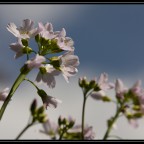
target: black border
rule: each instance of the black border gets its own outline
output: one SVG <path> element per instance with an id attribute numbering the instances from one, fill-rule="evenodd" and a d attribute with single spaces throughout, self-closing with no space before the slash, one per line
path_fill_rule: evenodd
<path id="1" fill-rule="evenodd" d="M 19 1 L 21 2 L 13 1 L 5 1 L 7 0 L 3 1 L 1 0 L 0 3 L 1 4 L 82 4 L 80 5 L 87 4 L 144 4 L 144 2 L 138 1 L 134 2 L 122 1 L 115 1 L 117 2 L 111 1 L 103 1 L 105 0 L 97 1 L 88 1 L 82 2 L 77 0 L 69 1 L 67 2 L 58 0 L 56 1 L 57 0 L 49 1 L 51 0 L 38 2 L 30 1 Z M 140 139 L 136 140 L 77 140 L 79 141 L 74 140 L 68 141 L 70 140 L 54 140 L 56 141 L 50 140 L 38 140 L 40 139 L 36 140 L 32 140 L 34 139 L 30 140 L 26 139 L 22 140 L 18 140 L 8 139 L 10 140 L 4 139 L 0 139 L 0 142 L 15 142 L 13 143 L 18 142 L 57 142 L 55 143 L 60 142 L 79 142 L 77 143 L 83 142 L 87 142 L 85 143 L 92 142 L 98 142 L 96 143 L 102 142 L 106 143 L 108 142 L 113 143 L 118 142 L 122 143 L 120 142 L 144 142 L 144 140 Z"/>

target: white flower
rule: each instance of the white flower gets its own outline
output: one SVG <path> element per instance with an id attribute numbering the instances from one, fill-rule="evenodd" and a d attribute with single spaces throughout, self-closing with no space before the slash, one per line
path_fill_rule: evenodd
<path id="1" fill-rule="evenodd" d="M 99 86 L 101 90 L 106 90 L 114 88 L 114 84 L 112 83 L 108 83 L 108 74 L 104 73 L 102 73 L 99 78 L 98 82 L 98 86 Z"/>
<path id="2" fill-rule="evenodd" d="M 35 57 L 30 60 L 29 60 L 24 64 L 28 64 L 27 65 L 29 69 L 35 68 L 39 68 L 42 64 L 42 62 L 44 62 L 46 60 L 44 56 L 41 56 L 37 54 Z"/>
<path id="3" fill-rule="evenodd" d="M 78 71 L 76 67 L 78 66 L 80 62 L 79 63 L 79 59 L 78 56 L 74 55 L 73 56 L 73 52 L 66 52 L 68 53 L 63 54 L 65 55 L 59 56 L 60 62 L 60 69 L 62 72 L 62 74 L 67 82 L 69 82 L 69 79 L 70 77 L 75 75 Z"/>
<path id="4" fill-rule="evenodd" d="M 139 124 L 138 126 L 138 121 L 135 119 L 129 119 L 128 121 L 130 125 L 134 127 L 134 128 L 138 128 Z"/>
<path id="5" fill-rule="evenodd" d="M 62 101 L 54 97 L 46 95 L 42 95 L 44 96 L 41 96 L 43 103 L 47 110 L 48 105 L 50 107 L 56 108 L 59 103 L 62 103 Z"/>
<path id="6" fill-rule="evenodd" d="M 16 59 L 23 55 L 24 54 L 23 51 L 23 47 L 24 47 L 22 43 L 20 38 L 18 38 L 18 42 L 10 44 L 10 48 L 17 53 L 15 54 L 14 58 Z"/>
<path id="7" fill-rule="evenodd" d="M 41 67 L 40 69 L 44 69 L 45 72 L 43 74 L 42 71 L 39 71 L 38 76 L 37 74 L 36 80 L 38 83 L 42 81 L 47 84 L 50 88 L 54 88 L 56 84 L 55 77 L 53 76 L 56 76 L 60 74 L 60 71 L 56 70 L 52 65 L 48 64 L 46 64 L 46 65 Z"/>
<path id="8" fill-rule="evenodd" d="M 135 95 L 140 96 L 141 96 L 141 95 L 143 91 L 141 87 L 141 80 L 139 80 L 132 86 L 131 90 Z"/>
<path id="9" fill-rule="evenodd" d="M 45 38 L 46 39 L 53 39 L 55 36 L 56 38 L 56 36 L 53 31 L 53 27 L 51 23 L 46 23 L 44 26 L 41 22 L 37 24 L 39 25 L 39 26 L 42 30 L 40 33 L 41 37 Z"/>
<path id="10" fill-rule="evenodd" d="M 58 125 L 57 124 L 53 122 L 48 119 L 44 124 L 43 122 L 43 125 L 44 131 L 40 131 L 43 132 L 49 135 L 56 135 L 54 134 L 58 133 Z"/>
<path id="11" fill-rule="evenodd" d="M 100 100 L 104 97 L 102 96 L 105 96 L 106 95 L 104 91 L 102 90 L 98 91 L 93 91 L 90 95 L 93 99 Z"/>
<path id="12" fill-rule="evenodd" d="M 95 137 L 95 132 L 93 131 L 93 127 L 91 126 L 85 125 L 84 130 L 84 139 L 87 140 L 93 140 Z M 80 133 L 81 135 L 81 125 L 76 125 L 69 130 L 67 131 L 69 132 L 72 133 L 70 132 L 75 133 Z"/>
<path id="13" fill-rule="evenodd" d="M 20 28 L 16 28 L 18 27 L 13 23 L 9 23 L 7 26 L 7 30 L 9 31 L 16 37 L 25 39 L 36 36 L 42 29 L 40 27 L 33 29 L 34 23 L 32 20 L 28 19 L 24 19 L 22 23 L 22 27 L 21 25 Z"/>
<path id="14" fill-rule="evenodd" d="M 117 79 L 115 85 L 116 96 L 119 98 L 122 98 L 123 100 L 124 94 L 128 92 L 128 89 L 124 86 L 123 82 L 119 79 Z"/>
<path id="15" fill-rule="evenodd" d="M 55 39 L 57 40 L 57 43 L 60 49 L 67 51 L 74 51 L 74 46 L 73 48 L 74 42 L 70 37 L 66 37 L 66 31 L 63 27 L 61 31 L 57 31 L 53 33 L 57 36 L 56 37 Z"/>
<path id="16" fill-rule="evenodd" d="M 8 87 L 6 88 L 0 92 L 0 101 L 5 101 L 5 100 L 8 95 L 9 88 Z"/>

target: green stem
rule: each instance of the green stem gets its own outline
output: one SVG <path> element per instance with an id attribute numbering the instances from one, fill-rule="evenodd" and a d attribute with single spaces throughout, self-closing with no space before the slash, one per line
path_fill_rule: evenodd
<path id="1" fill-rule="evenodd" d="M 83 107 L 82 110 L 82 133 L 81 137 L 82 135 L 82 140 L 84 140 L 84 127 L 85 113 L 85 108 L 86 102 L 87 96 L 86 98 L 86 93 L 84 93 Z"/>
<path id="2" fill-rule="evenodd" d="M 24 72 L 24 69 L 19 75 L 15 81 L 7 97 L 2 106 L 0 110 L 0 120 L 1 120 L 5 110 L 8 104 L 11 99 L 11 98 L 15 92 L 16 90 L 24 79 L 29 72 L 30 71 Z"/>
<path id="3" fill-rule="evenodd" d="M 59 140 L 62 140 L 62 138 L 64 134 L 66 131 L 64 128 L 62 132 L 60 135 Z"/>
<path id="4" fill-rule="evenodd" d="M 28 124 L 21 132 L 17 137 L 16 140 L 18 140 L 22 135 L 29 127 L 33 125 L 33 121 L 32 123 Z"/>
<path id="5" fill-rule="evenodd" d="M 40 89 L 34 84 L 35 83 L 30 80 L 26 78 L 23 79 L 29 82 L 38 90 Z"/>
<path id="6" fill-rule="evenodd" d="M 119 108 L 118 108 L 116 113 L 111 122 L 107 129 L 105 134 L 103 138 L 103 140 L 106 140 L 108 137 L 114 123 L 117 119 L 118 118 L 121 111 L 121 107 Z"/>

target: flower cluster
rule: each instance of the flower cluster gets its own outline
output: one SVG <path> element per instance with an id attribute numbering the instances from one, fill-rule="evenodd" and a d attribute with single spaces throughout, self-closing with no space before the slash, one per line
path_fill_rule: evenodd
<path id="1" fill-rule="evenodd" d="M 1 91 L 0 92 L 0 100 L 3 104 L 0 110 L 0 121 L 8 104 L 16 90 L 19 86 L 24 80 L 31 83 L 35 87 L 37 91 L 37 95 L 41 98 L 43 105 L 37 108 L 37 101 L 35 98 L 30 107 L 31 116 L 28 124 L 17 137 L 18 140 L 21 136 L 28 128 L 37 123 L 42 123 L 44 130 L 39 131 L 49 136 L 50 139 L 69 140 L 93 140 L 96 136 L 92 126 L 85 123 L 85 111 L 87 98 L 90 97 L 98 101 L 113 103 L 116 105 L 116 110 L 114 116 L 111 116 L 107 121 L 107 128 L 103 138 L 105 141 L 109 136 L 110 132 L 114 126 L 119 116 L 124 116 L 133 127 L 138 127 L 138 120 L 144 116 L 144 90 L 141 85 L 142 85 L 139 79 L 132 87 L 128 88 L 126 87 L 121 79 L 117 78 L 114 84 L 108 81 L 108 73 L 101 73 L 99 78 L 95 78 L 89 81 L 88 82 L 87 77 L 80 77 L 78 82 L 81 89 L 82 89 L 83 95 L 82 116 L 81 123 L 77 124 L 75 119 L 71 116 L 67 118 L 60 115 L 58 119 L 57 123 L 55 123 L 49 118 L 45 112 L 48 107 L 57 108 L 58 104 L 63 102 L 55 97 L 51 96 L 45 91 L 39 88 L 36 84 L 43 83 L 50 88 L 54 88 L 56 85 L 56 76 L 62 75 L 67 83 L 69 83 L 69 79 L 73 76 L 78 72 L 77 68 L 80 64 L 78 56 L 74 54 L 74 42 L 71 38 L 66 36 L 66 31 L 63 27 L 60 31 L 54 31 L 52 23 L 43 24 L 42 22 L 38 22 L 37 28 L 34 26 L 34 22 L 30 19 L 24 19 L 21 26 L 17 27 L 14 23 L 9 23 L 7 26 L 7 30 L 13 34 L 17 38 L 16 42 L 9 45 L 10 49 L 15 52 L 14 59 L 17 59 L 25 55 L 27 60 L 26 60 L 23 66 L 21 67 L 19 76 L 17 78 L 9 91 L 8 87 Z M 37 74 L 34 82 L 26 78 L 27 74 L 34 68 L 38 70 L 38 74 Z M 111 90 L 112 88 L 115 92 L 115 96 L 114 99 L 106 94 L 107 90 Z M 31 48 L 30 43 L 30 39 L 34 39 L 37 45 L 37 48 Z"/>
<path id="2" fill-rule="evenodd" d="M 20 27 L 18 27 L 13 23 L 9 23 L 7 26 L 7 30 L 12 33 L 16 38 L 17 36 L 17 42 L 10 44 L 10 49 L 14 51 L 15 53 L 14 58 L 16 59 L 26 54 L 27 60 L 21 70 L 22 73 L 27 73 L 34 68 L 38 68 L 40 70 L 39 71 L 36 77 L 35 82 L 39 83 L 43 82 L 45 84 L 50 88 L 54 88 L 56 84 L 56 82 L 55 77 L 61 74 L 62 74 L 67 83 L 68 81 L 69 83 L 69 78 L 75 75 L 78 71 L 77 66 L 80 64 L 78 56 L 74 55 L 74 42 L 71 38 L 66 36 L 66 31 L 63 27 L 61 31 L 54 31 L 53 29 L 53 25 L 50 23 L 43 24 L 42 22 L 38 22 L 38 27 L 34 28 L 34 21 L 33 21 L 29 19 L 25 19 Z M 42 96 L 40 95 L 42 99 L 42 100 L 46 107 L 52 105 L 56 108 L 58 101 L 60 104 L 60 101 L 53 97 L 49 96 L 46 94 Z M 30 39 L 32 39 L 34 37 L 38 47 L 37 50 L 33 49 L 29 46 Z M 52 56 L 49 54 L 58 54 L 56 53 L 61 53 L 61 55 L 57 56 Z M 36 55 L 34 57 L 32 53 Z M 32 56 L 32 58 L 29 57 Z"/>
<path id="3" fill-rule="evenodd" d="M 144 90 L 141 86 L 141 82 L 139 79 L 131 88 L 127 88 L 123 83 L 122 80 L 118 79 L 117 78 L 115 85 L 115 90 L 116 94 L 117 102 L 120 106 L 122 108 L 121 110 L 132 126 L 137 127 L 138 125 L 137 121 L 138 119 L 143 117 L 144 115 Z"/>

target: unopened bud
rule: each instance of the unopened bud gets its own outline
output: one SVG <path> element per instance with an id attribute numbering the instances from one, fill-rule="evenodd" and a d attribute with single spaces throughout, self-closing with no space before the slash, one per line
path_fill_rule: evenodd
<path id="1" fill-rule="evenodd" d="M 32 103 L 30 108 L 32 115 L 34 115 L 36 111 L 37 104 L 37 100 L 35 98 L 34 101 Z"/>

